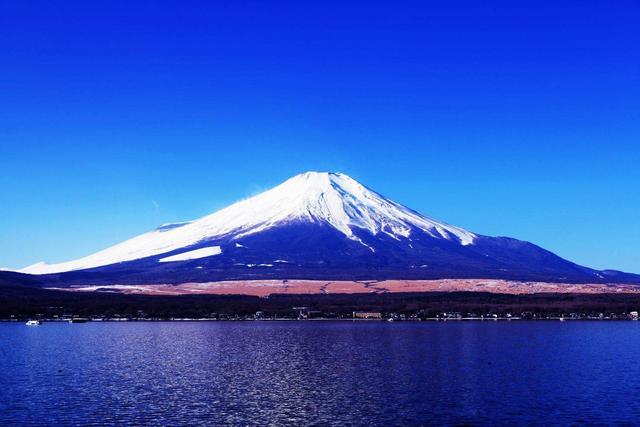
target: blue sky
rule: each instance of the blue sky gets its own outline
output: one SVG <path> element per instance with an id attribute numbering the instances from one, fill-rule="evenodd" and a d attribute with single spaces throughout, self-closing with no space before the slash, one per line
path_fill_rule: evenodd
<path id="1" fill-rule="evenodd" d="M 431 216 L 487 235 L 505 235 L 532 241 L 567 258 L 592 267 L 640 271 L 640 6 L 636 1 L 316 2 L 156 2 L 78 1 L 6 2 L 0 18 L 0 267 L 21 267 L 41 260 L 56 262 L 80 257 L 167 222 L 194 219 L 306 170 L 342 171 L 391 198 Z"/>

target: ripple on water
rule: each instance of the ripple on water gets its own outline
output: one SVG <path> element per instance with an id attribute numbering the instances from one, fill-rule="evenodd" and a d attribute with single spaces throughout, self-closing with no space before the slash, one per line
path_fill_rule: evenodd
<path id="1" fill-rule="evenodd" d="M 523 424 L 553 424 L 634 423 L 640 413 L 639 385 L 640 363 L 636 359 L 640 345 L 640 325 L 636 322 L 470 322 L 466 323 L 304 322 L 225 322 L 103 323 L 74 325 L 47 323 L 36 329 L 16 324 L 0 324 L 0 425 L 103 425 L 107 424 L 204 425 L 388 425 L 518 423 Z"/>

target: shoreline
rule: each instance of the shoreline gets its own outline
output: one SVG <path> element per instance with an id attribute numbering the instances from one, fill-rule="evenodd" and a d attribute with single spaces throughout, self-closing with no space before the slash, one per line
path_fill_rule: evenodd
<path id="1" fill-rule="evenodd" d="M 340 322 L 363 323 L 378 323 L 435 322 L 441 323 L 454 322 L 496 322 L 549 321 L 593 322 L 608 321 L 638 321 L 638 318 L 624 317 L 609 317 L 605 318 L 593 317 L 574 318 L 568 317 L 543 317 L 541 318 L 503 317 L 494 318 L 488 317 L 440 318 L 428 317 L 430 318 L 398 319 L 387 318 L 373 319 L 329 318 L 298 319 L 294 318 L 283 318 L 259 319 L 245 318 L 229 319 L 185 318 L 161 319 L 146 318 L 132 319 L 103 319 L 97 318 L 84 320 L 80 322 L 72 322 L 68 319 L 49 319 L 47 318 L 37 319 L 44 323 L 70 323 L 74 324 L 97 323 L 138 323 L 145 322 L 149 323 L 162 322 Z M 21 323 L 31 318 L 10 319 L 2 318 L 0 323 Z"/>

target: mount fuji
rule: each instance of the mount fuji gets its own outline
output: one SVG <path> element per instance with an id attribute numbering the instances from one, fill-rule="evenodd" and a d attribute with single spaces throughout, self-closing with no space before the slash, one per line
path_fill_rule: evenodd
<path id="1" fill-rule="evenodd" d="M 69 285 L 82 284 L 128 284 L 206 282 L 225 280 L 275 279 L 367 280 L 390 279 L 488 278 L 510 280 L 585 283 L 640 283 L 640 276 L 611 270 L 600 271 L 577 265 L 531 243 L 505 237 L 488 237 L 430 218 L 390 200 L 341 173 L 308 172 L 293 177 L 276 187 L 194 221 L 166 224 L 154 230 L 83 258 L 58 264 L 37 263 L 20 271 L 35 276 L 39 282 Z"/>

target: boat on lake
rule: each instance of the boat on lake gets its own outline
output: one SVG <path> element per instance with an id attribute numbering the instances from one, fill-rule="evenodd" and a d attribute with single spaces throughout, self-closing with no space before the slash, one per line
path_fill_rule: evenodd
<path id="1" fill-rule="evenodd" d="M 41 325 L 41 321 L 39 320 L 28 320 L 26 323 L 27 326 L 37 326 Z"/>

